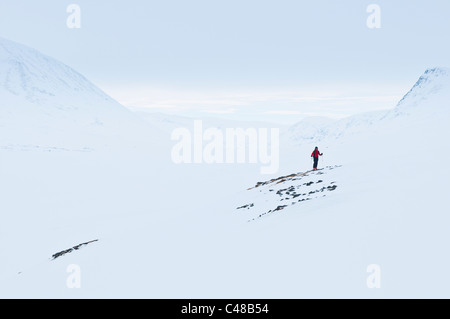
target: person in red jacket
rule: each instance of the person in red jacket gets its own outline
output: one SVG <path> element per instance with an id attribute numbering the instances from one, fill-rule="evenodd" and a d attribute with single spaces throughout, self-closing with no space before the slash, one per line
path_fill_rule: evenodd
<path id="1" fill-rule="evenodd" d="M 318 147 L 315 147 L 314 151 L 312 152 L 311 157 L 312 157 L 314 161 L 313 170 L 317 170 L 318 163 L 319 157 L 323 155 L 323 153 L 320 153 L 318 149 Z"/>

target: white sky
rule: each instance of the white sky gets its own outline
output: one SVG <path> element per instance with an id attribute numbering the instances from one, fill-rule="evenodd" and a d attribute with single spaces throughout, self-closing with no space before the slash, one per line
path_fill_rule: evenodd
<path id="1" fill-rule="evenodd" d="M 201 116 L 205 114 L 235 118 L 277 121 L 291 123 L 311 114 L 339 117 L 360 112 L 393 107 L 427 68 L 438 66 L 450 66 L 450 43 L 447 38 L 450 28 L 450 0 L 424 0 L 317 0 L 313 1 L 291 0 L 167 0 L 163 1 L 111 0 L 5 0 L 0 3 L 0 36 L 30 46 L 71 66 L 126 106 L 182 115 Z M 381 29 L 369 29 L 366 24 L 367 16 L 366 8 L 371 2 L 381 6 Z M 77 3 L 81 9 L 81 29 L 70 29 L 66 27 L 67 5 Z"/>

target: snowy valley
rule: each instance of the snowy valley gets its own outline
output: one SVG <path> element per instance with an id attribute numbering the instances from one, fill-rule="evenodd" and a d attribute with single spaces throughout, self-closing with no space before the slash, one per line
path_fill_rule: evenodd
<path id="1" fill-rule="evenodd" d="M 0 38 L 0 263 L 0 298 L 187 298 L 434 297 L 448 296 L 450 259 L 447 255 L 450 222 L 447 184 L 450 174 L 446 164 L 450 159 L 447 138 L 450 134 L 450 70 L 445 68 L 428 69 L 399 103 L 390 110 L 362 114 L 335 121 L 318 118 L 307 119 L 289 128 L 280 127 L 279 171 L 274 175 L 261 175 L 259 164 L 175 164 L 171 159 L 171 132 L 179 126 L 193 126 L 191 119 L 161 115 L 140 115 L 129 111 L 71 68 L 28 47 Z M 382 272 L 382 289 L 369 289 L 366 283 L 368 265 L 379 265 Z M 216 127 L 267 127 L 271 125 L 210 119 L 204 122 Z M 311 173 L 310 154 L 316 144 L 324 154 L 319 163 L 320 170 Z M 69 289 L 67 282 L 75 264 L 80 271 L 81 289 Z"/>

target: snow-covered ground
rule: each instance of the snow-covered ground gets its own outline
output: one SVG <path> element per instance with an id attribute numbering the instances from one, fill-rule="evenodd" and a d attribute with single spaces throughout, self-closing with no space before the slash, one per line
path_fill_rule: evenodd
<path id="1" fill-rule="evenodd" d="M 259 164 L 174 164 L 171 157 L 173 127 L 193 125 L 187 119 L 160 115 L 141 116 L 125 109 L 72 69 L 29 48 L 0 38 L 0 297 L 84 298 L 97 297 L 180 298 L 415 297 L 448 297 L 450 259 L 446 252 L 450 241 L 447 193 L 449 151 L 446 147 L 449 134 L 450 70 L 443 68 L 429 69 L 395 108 L 374 114 L 363 114 L 336 121 L 312 119 L 282 131 L 280 143 L 280 168 L 276 175 L 260 175 Z M 377 264 L 381 270 L 381 289 L 369 289 L 367 266 Z M 316 144 L 324 154 L 319 163 L 322 170 L 311 172 L 310 154 Z M 219 127 L 243 127 L 251 125 L 228 121 L 204 120 L 208 125 Z M 79 270 L 80 288 L 69 288 L 67 282 L 75 269 Z M 55 258 L 51 256 L 74 247 L 78 248 Z"/>

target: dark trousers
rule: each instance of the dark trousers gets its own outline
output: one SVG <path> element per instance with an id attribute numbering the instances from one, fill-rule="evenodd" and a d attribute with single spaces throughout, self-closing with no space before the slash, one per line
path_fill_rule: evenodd
<path id="1" fill-rule="evenodd" d="M 313 168 L 316 169 L 318 165 L 318 163 L 319 157 L 313 157 L 314 161 L 314 163 Z"/>

